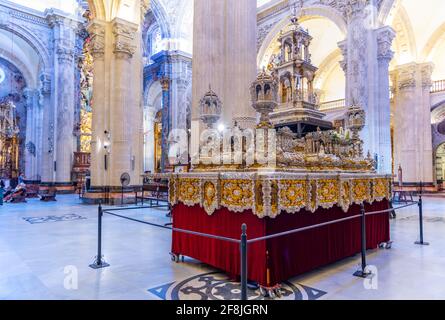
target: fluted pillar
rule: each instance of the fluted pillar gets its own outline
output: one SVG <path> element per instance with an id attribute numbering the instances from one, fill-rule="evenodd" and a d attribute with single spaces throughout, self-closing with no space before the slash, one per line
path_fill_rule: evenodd
<path id="1" fill-rule="evenodd" d="M 39 98 L 40 94 L 38 90 L 28 88 L 23 91 L 26 98 L 27 116 L 25 150 L 25 175 L 28 181 L 36 181 L 40 180 L 39 169 L 39 161 L 41 157 L 41 154 L 38 149 L 41 138 L 38 125 L 40 118 Z"/>
<path id="2" fill-rule="evenodd" d="M 117 188 L 121 186 L 120 178 L 122 173 L 129 173 L 131 180 L 131 185 L 139 185 L 143 171 L 143 128 L 142 85 L 142 55 L 140 30 L 138 25 L 116 17 L 111 21 L 92 20 L 88 28 L 92 38 L 91 49 L 94 61 L 94 72 L 93 97 L 94 101 L 92 130 L 93 132 L 91 162 L 91 192 L 100 193 L 106 188 Z M 89 192 L 86 196 L 87 202 L 91 194 Z M 95 199 L 101 196 L 96 194 Z"/>
<path id="3" fill-rule="evenodd" d="M 156 112 L 155 108 L 149 106 L 144 108 L 145 109 L 144 122 L 145 126 L 144 131 L 144 171 L 155 172 L 155 163 L 154 159 L 155 157 L 155 153 L 154 124 Z"/>
<path id="4" fill-rule="evenodd" d="M 47 17 L 53 29 L 54 41 L 54 49 L 55 53 L 54 57 L 55 87 L 53 92 L 55 107 L 55 142 L 55 154 L 56 158 L 55 167 L 55 182 L 60 185 L 65 185 L 69 186 L 71 182 L 72 163 L 75 141 L 73 134 L 74 124 L 75 103 L 74 99 L 75 93 L 74 80 L 75 78 L 74 51 L 76 36 L 75 32 L 77 24 L 72 21 L 55 13 Z"/>
<path id="5" fill-rule="evenodd" d="M 347 19 L 348 27 L 346 39 L 338 44 L 344 57 L 341 66 L 345 73 L 346 83 L 345 97 L 347 106 L 358 105 L 366 111 L 366 124 L 361 134 L 364 144 L 364 153 L 369 153 L 377 159 L 377 165 L 379 173 L 390 174 L 392 170 L 392 162 L 390 132 L 390 111 L 388 70 L 393 54 L 390 49 L 396 33 L 389 27 L 376 29 L 370 23 L 366 7 L 370 2 L 366 0 L 348 1 L 345 10 L 345 14 Z"/>
<path id="6" fill-rule="evenodd" d="M 391 123 L 391 115 L 390 98 L 389 94 L 390 90 L 389 77 L 389 65 L 395 53 L 391 50 L 392 43 L 395 36 L 394 30 L 390 27 L 384 27 L 384 28 L 377 30 L 377 55 L 378 67 L 376 80 L 378 89 L 376 93 L 375 101 L 377 101 L 374 108 L 376 113 L 375 118 L 377 122 L 375 125 L 374 138 L 376 141 L 375 152 L 378 156 L 378 161 L 377 165 L 379 173 L 385 174 L 389 174 L 393 172 L 392 163 Z"/>
<path id="7" fill-rule="evenodd" d="M 431 77 L 433 69 L 433 65 L 429 63 L 419 64 L 415 63 L 399 66 L 391 73 L 394 89 L 394 164 L 397 169 L 400 165 L 403 170 L 403 179 L 405 184 L 410 185 L 415 185 L 421 183 L 433 185 L 433 159 L 431 121 L 431 115 L 430 111 L 431 105 L 430 97 Z"/>
<path id="8" fill-rule="evenodd" d="M 41 182 L 44 184 L 52 184 L 54 181 L 54 163 L 55 159 L 54 148 L 54 141 L 55 137 L 54 132 L 54 111 L 51 96 L 52 81 L 50 75 L 47 73 L 42 73 L 40 77 L 41 81 L 40 100 L 40 104 L 42 108 L 42 127 L 42 138 L 41 153 L 42 157 L 40 165 Z"/>
<path id="9" fill-rule="evenodd" d="M 125 172 L 131 174 L 133 179 L 133 183 L 137 183 L 142 172 L 140 164 L 136 169 L 136 152 L 138 148 L 137 141 L 132 140 L 134 132 L 138 132 L 141 128 L 137 121 L 139 119 L 142 125 L 142 111 L 140 98 L 137 104 L 133 103 L 133 95 L 135 92 L 129 84 L 140 79 L 140 77 L 132 78 L 136 75 L 132 69 L 132 65 L 135 59 L 136 46 L 135 42 L 137 34 L 138 26 L 116 18 L 112 23 L 114 40 L 114 85 L 109 113 L 110 119 L 111 139 L 112 143 L 111 147 L 109 179 L 111 186 L 120 186 L 120 175 Z M 142 60 L 139 63 L 141 66 Z"/>
<path id="10" fill-rule="evenodd" d="M 92 116 L 92 130 L 91 153 L 91 181 L 92 185 L 101 186 L 105 180 L 106 171 L 105 168 L 105 156 L 108 152 L 104 147 L 105 136 L 104 131 L 108 130 L 105 124 L 107 122 L 106 105 L 109 101 L 106 92 L 106 87 L 105 70 L 106 66 L 105 62 L 106 22 L 95 20 L 89 24 L 88 29 L 90 36 L 90 51 L 93 57 L 93 68 L 94 72 L 93 93 L 94 108 Z"/>
<path id="11" fill-rule="evenodd" d="M 228 42 L 227 54 L 225 63 L 226 79 L 228 83 L 225 94 L 225 103 L 227 107 L 231 108 L 233 118 L 229 125 L 236 121 L 242 128 L 249 127 L 253 128 L 256 123 L 256 113 L 252 106 L 250 91 L 251 83 L 256 80 L 257 72 L 257 1 L 255 0 L 227 0 L 227 33 L 226 38 Z"/>
<path id="12" fill-rule="evenodd" d="M 173 116 L 171 101 L 171 95 L 170 91 L 171 85 L 171 79 L 167 77 L 161 78 L 162 96 L 162 144 L 161 167 L 162 170 L 169 166 L 168 156 L 169 138 L 169 134 L 172 128 Z"/>
<path id="13" fill-rule="evenodd" d="M 257 4 L 256 0 L 231 0 L 219 1 L 195 0 L 194 17 L 193 81 L 192 126 L 192 154 L 197 152 L 199 136 L 195 129 L 199 127 L 199 101 L 209 89 L 210 84 L 213 91 L 217 93 L 223 104 L 221 123 L 230 128 L 235 120 L 242 126 L 252 126 L 255 122 L 255 113 L 252 109 L 249 92 L 250 85 L 256 78 L 256 34 L 257 24 L 256 20 Z"/>

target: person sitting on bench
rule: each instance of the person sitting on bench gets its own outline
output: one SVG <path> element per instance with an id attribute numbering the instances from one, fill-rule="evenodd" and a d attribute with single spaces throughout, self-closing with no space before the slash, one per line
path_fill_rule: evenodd
<path id="1" fill-rule="evenodd" d="M 5 202 L 14 203 L 26 203 L 26 185 L 22 183 L 17 186 L 15 190 L 8 194 L 4 199 Z"/>

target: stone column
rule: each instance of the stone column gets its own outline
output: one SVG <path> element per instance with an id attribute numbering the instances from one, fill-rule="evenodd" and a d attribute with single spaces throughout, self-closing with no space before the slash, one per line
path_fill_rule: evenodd
<path id="1" fill-rule="evenodd" d="M 89 24 L 88 29 L 91 38 L 90 45 L 90 51 L 93 57 L 94 82 L 93 83 L 93 97 L 94 105 L 92 126 L 91 153 L 91 185 L 96 186 L 103 186 L 105 179 L 105 157 L 106 151 L 104 147 L 105 136 L 104 131 L 108 129 L 105 125 L 107 116 L 105 106 L 109 101 L 106 93 L 105 66 L 105 38 L 106 22 L 95 20 Z"/>
<path id="2" fill-rule="evenodd" d="M 397 169 L 401 165 L 403 172 L 403 179 L 405 184 L 410 185 L 415 185 L 421 182 L 432 185 L 433 183 L 433 155 L 431 125 L 431 103 L 430 98 L 431 76 L 433 68 L 432 64 L 427 63 L 423 64 L 410 63 L 405 65 L 399 66 L 391 73 L 394 89 L 394 164 Z"/>
<path id="3" fill-rule="evenodd" d="M 93 98 L 95 102 L 93 110 L 93 135 L 91 161 L 91 191 L 100 193 L 107 187 L 121 187 L 120 177 L 123 172 L 130 174 L 131 184 L 139 184 L 141 179 L 143 158 L 143 128 L 142 85 L 142 56 L 140 31 L 138 25 L 118 18 L 108 22 L 95 20 L 90 23 L 88 30 L 92 37 L 91 46 L 94 62 Z M 96 198 L 101 196 L 88 193 L 85 199 Z"/>
<path id="4" fill-rule="evenodd" d="M 392 163 L 391 127 L 391 115 L 390 98 L 389 94 L 390 90 L 389 79 L 389 65 L 394 55 L 391 49 L 393 39 L 395 38 L 395 31 L 390 27 L 384 27 L 384 28 L 377 30 L 377 47 L 378 73 L 376 86 L 378 89 L 376 93 L 376 110 L 377 114 L 375 118 L 376 122 L 376 133 L 374 138 L 378 141 L 375 149 L 378 156 L 378 172 L 382 174 L 389 174 L 393 172 Z"/>
<path id="5" fill-rule="evenodd" d="M 155 79 L 159 79 L 162 89 L 163 137 L 162 158 L 161 165 L 163 170 L 171 164 L 168 161 L 169 150 L 173 145 L 169 143 L 169 138 L 173 132 L 177 138 L 177 130 L 183 130 L 186 136 L 189 125 L 188 122 L 190 117 L 187 99 L 187 90 L 191 83 L 191 56 L 182 52 L 176 51 L 163 51 L 152 57 L 154 62 L 149 68 L 149 73 L 156 75 Z M 185 156 L 184 162 L 188 161 L 186 156 Z"/>
<path id="6" fill-rule="evenodd" d="M 141 79 L 137 77 L 133 78 L 135 74 L 131 69 L 134 56 L 136 50 L 135 39 L 138 26 L 116 18 L 112 23 L 112 30 L 114 38 L 113 52 L 114 54 L 114 78 L 112 91 L 111 93 L 112 99 L 109 110 L 111 137 L 112 142 L 111 149 L 109 179 L 111 186 L 120 186 L 120 175 L 125 172 L 131 174 L 134 180 L 133 183 L 137 182 L 137 176 L 142 174 L 141 169 L 136 173 L 136 160 L 134 151 L 136 151 L 137 145 L 133 139 L 133 132 L 141 129 L 134 120 L 138 118 L 142 122 L 142 110 L 139 98 L 139 105 L 132 104 L 132 95 L 134 92 L 130 84 Z"/>
<path id="7" fill-rule="evenodd" d="M 251 126 L 255 123 L 255 113 L 252 109 L 249 92 L 250 85 L 256 78 L 256 36 L 257 24 L 256 20 L 257 4 L 256 0 L 231 0 L 219 1 L 195 0 L 194 17 L 193 81 L 192 125 L 193 129 L 199 127 L 199 101 L 208 90 L 210 85 L 222 101 L 223 106 L 221 122 L 227 127 L 231 127 L 235 119 L 240 125 Z M 192 139 L 192 154 L 197 152 L 199 136 L 194 132 Z"/>
<path id="8" fill-rule="evenodd" d="M 347 36 L 346 40 L 338 43 L 344 57 L 341 66 L 345 72 L 346 80 L 346 106 L 357 105 L 363 108 L 366 113 L 366 125 L 362 132 L 362 138 L 364 142 L 364 149 L 365 155 L 368 151 L 373 155 L 378 157 L 378 167 L 380 173 L 391 174 L 391 168 L 390 113 L 388 69 L 389 63 L 392 59 L 391 46 L 395 33 L 390 27 L 375 29 L 369 19 L 373 18 L 365 15 L 370 13 L 365 8 L 369 1 L 362 0 L 349 1 L 345 8 L 345 13 L 348 24 Z"/>
<path id="9" fill-rule="evenodd" d="M 257 72 L 257 0 L 227 0 L 227 33 L 226 37 L 227 45 L 227 52 L 225 66 L 227 85 L 224 99 L 221 101 L 228 107 L 232 109 L 233 121 L 227 120 L 230 127 L 235 121 L 239 124 L 241 128 L 253 128 L 256 124 L 256 112 L 253 108 L 250 93 L 250 87 L 252 82 L 256 80 Z"/>
<path id="10" fill-rule="evenodd" d="M 40 180 L 38 162 L 39 158 L 40 158 L 37 152 L 37 144 L 41 139 L 37 125 L 40 115 L 39 101 L 40 95 L 38 90 L 30 89 L 25 89 L 24 92 L 26 98 L 27 114 L 26 134 L 25 149 L 25 175 L 27 180 L 35 182 Z"/>
<path id="11" fill-rule="evenodd" d="M 154 165 L 155 149 L 154 142 L 155 144 L 154 133 L 154 123 L 156 111 L 153 107 L 148 106 L 144 108 L 145 110 L 144 122 L 145 126 L 144 135 L 144 144 L 145 148 L 144 153 L 144 171 L 154 172 Z"/>
<path id="12" fill-rule="evenodd" d="M 77 24 L 71 20 L 54 13 L 47 17 L 53 29 L 54 49 L 54 66 L 55 82 L 54 93 L 55 113 L 56 117 L 55 122 L 56 139 L 55 150 L 56 159 L 55 172 L 55 182 L 62 187 L 71 185 L 71 181 L 72 161 L 75 144 L 73 133 L 74 125 L 75 103 L 75 92 L 74 81 L 75 77 L 74 52 L 76 37 L 76 32 Z"/>
<path id="13" fill-rule="evenodd" d="M 171 123 L 173 120 L 173 116 L 171 102 L 171 96 L 170 92 L 171 82 L 171 78 L 165 77 L 160 80 L 162 88 L 162 147 L 161 166 L 161 170 L 164 171 L 169 165 L 168 156 L 169 138 L 169 134 L 172 128 Z"/>
<path id="14" fill-rule="evenodd" d="M 42 184 L 50 184 L 54 183 L 54 163 L 55 159 L 54 144 L 54 106 L 51 99 L 52 83 L 49 73 L 42 73 L 40 77 L 41 81 L 40 102 L 43 120 L 41 153 L 42 157 L 41 161 L 40 170 Z"/>

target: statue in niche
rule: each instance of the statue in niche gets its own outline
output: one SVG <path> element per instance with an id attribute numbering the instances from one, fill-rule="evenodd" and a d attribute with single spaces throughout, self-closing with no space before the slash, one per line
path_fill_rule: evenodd
<path id="1" fill-rule="evenodd" d="M 292 102 L 292 90 L 291 83 L 289 79 L 285 79 L 284 83 L 283 83 L 285 90 L 285 101 L 283 102 Z"/>

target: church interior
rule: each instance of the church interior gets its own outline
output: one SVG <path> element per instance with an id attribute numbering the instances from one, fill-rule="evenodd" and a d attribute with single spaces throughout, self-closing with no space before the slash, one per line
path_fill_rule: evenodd
<path id="1" fill-rule="evenodd" d="M 0 300 L 370 300 L 444 299 L 445 236 L 443 232 L 445 197 L 445 1 L 437 0 L 0 0 L 0 296 Z"/>

